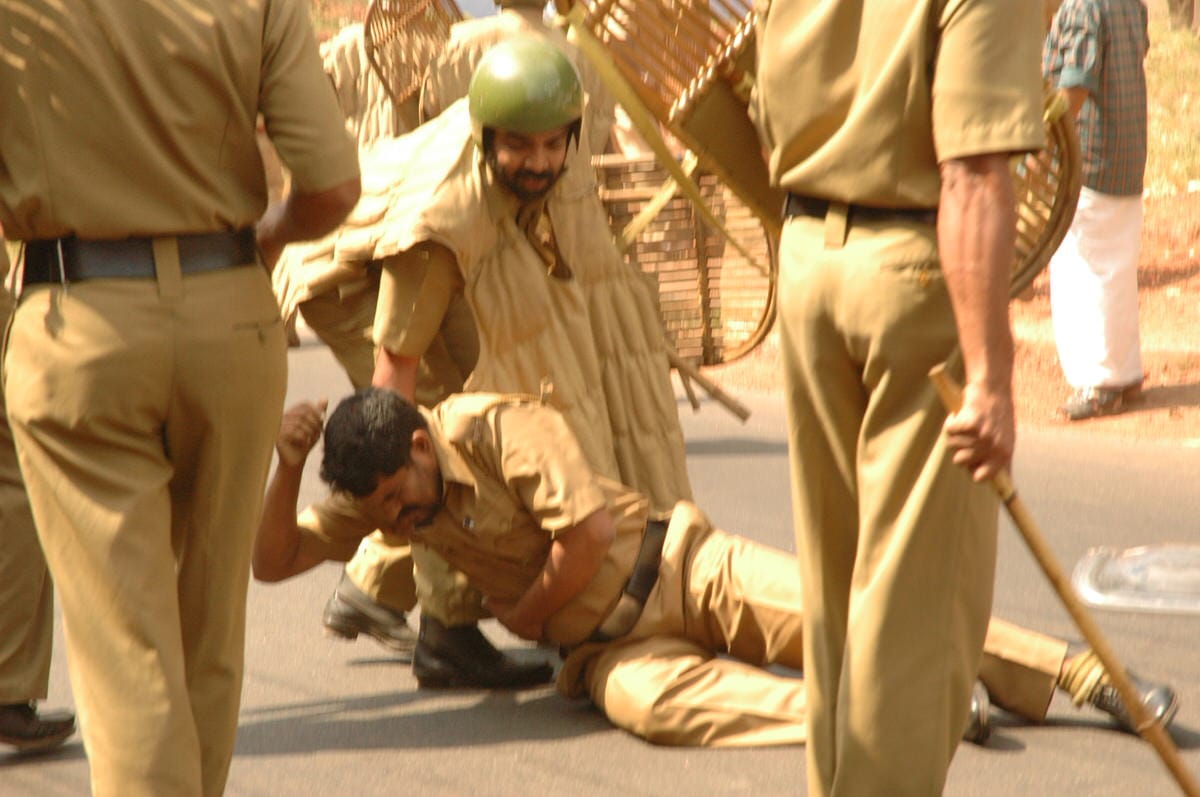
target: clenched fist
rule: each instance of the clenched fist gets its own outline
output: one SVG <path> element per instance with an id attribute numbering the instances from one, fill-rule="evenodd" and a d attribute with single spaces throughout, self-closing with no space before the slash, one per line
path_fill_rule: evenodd
<path id="1" fill-rule="evenodd" d="M 280 430 L 276 444 L 280 465 L 296 468 L 303 466 L 308 454 L 320 439 L 323 429 L 324 418 L 328 403 L 326 399 L 321 399 L 316 404 L 302 403 L 287 409 L 282 418 Z"/>

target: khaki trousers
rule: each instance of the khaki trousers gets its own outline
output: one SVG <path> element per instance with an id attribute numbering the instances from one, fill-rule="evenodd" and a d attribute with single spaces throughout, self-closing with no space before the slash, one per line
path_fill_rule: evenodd
<path id="1" fill-rule="evenodd" d="M 375 532 L 363 539 L 353 558 L 346 564 L 345 573 L 355 585 L 376 602 L 398 611 L 409 612 L 420 602 L 421 611 L 450 626 L 472 624 L 491 615 L 482 607 L 482 595 L 471 586 L 463 574 L 452 567 L 438 554 L 422 544 L 394 544 L 383 533 Z"/>
<path id="2" fill-rule="evenodd" d="M 47 694 L 53 631 L 53 595 L 52 584 L 38 539 L 3 402 L 0 395 L 0 704 L 10 704 L 45 698 Z M 0 288 L 0 329 L 6 329 L 12 310 L 12 297 Z"/>
<path id="3" fill-rule="evenodd" d="M 628 636 L 606 646 L 586 646 L 566 662 L 566 691 L 572 693 L 571 674 L 582 670 L 585 692 L 615 725 L 650 742 L 667 745 L 732 747 L 805 743 L 808 715 L 805 680 L 762 670 L 772 663 L 803 669 L 803 593 L 795 557 L 713 528 L 694 505 L 680 503 L 673 517 L 659 580 L 637 625 Z M 996 704 L 1036 722 L 1044 719 L 1066 653 L 1067 643 L 994 618 L 989 626 L 980 676 Z M 904 719 L 904 727 L 919 724 L 925 712 Z"/>
<path id="4" fill-rule="evenodd" d="M 585 669 L 585 685 L 592 700 L 615 725 L 657 744 L 735 746 L 800 743 L 805 742 L 806 698 L 803 679 L 773 674 L 761 668 L 775 662 L 798 670 L 803 666 L 803 603 L 795 559 L 782 552 L 713 528 L 699 508 L 682 501 L 672 515 L 657 582 L 632 633 L 604 649 Z M 717 652 L 728 652 L 734 659 L 717 658 Z"/>
<path id="5" fill-rule="evenodd" d="M 379 279 L 377 271 L 358 280 L 327 291 L 301 303 L 298 308 L 306 323 L 331 350 L 356 390 L 371 385 L 375 358 L 372 330 L 379 290 Z M 405 613 L 415 607 L 417 600 L 413 571 L 413 559 L 409 545 L 390 545 L 377 533 L 367 538 L 346 568 L 346 575 L 374 601 Z"/>
<path id="6" fill-rule="evenodd" d="M 978 671 L 992 597 L 998 506 L 986 486 L 972 484 L 965 471 L 951 464 L 940 430 L 946 416 L 926 374 L 947 359 L 958 345 L 954 317 L 939 266 L 934 227 L 905 221 L 848 223 L 845 206 L 833 205 L 824 220 L 799 216 L 787 220 L 781 240 L 779 314 L 789 412 L 790 450 L 797 549 L 805 585 L 805 657 L 809 694 L 808 792 L 812 797 L 938 795 L 968 717 L 970 693 Z"/>
<path id="7" fill-rule="evenodd" d="M 173 238 L 155 241 L 157 279 L 95 280 L 59 287 L 37 286 L 27 289 L 16 310 L 6 362 L 6 392 L 12 425 L 41 541 L 61 599 L 72 684 L 91 767 L 92 791 L 99 796 L 221 795 L 234 749 L 243 667 L 245 610 L 251 548 L 286 385 L 285 334 L 266 273 L 253 265 L 182 277 Z"/>

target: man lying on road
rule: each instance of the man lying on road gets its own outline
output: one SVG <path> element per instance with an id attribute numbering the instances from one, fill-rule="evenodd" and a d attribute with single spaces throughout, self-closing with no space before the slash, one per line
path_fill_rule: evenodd
<path id="1" fill-rule="evenodd" d="M 669 514 L 653 515 L 644 496 L 592 472 L 558 411 L 532 397 L 490 394 L 455 395 L 430 410 L 417 408 L 392 391 L 366 387 L 340 403 L 326 426 L 321 477 L 332 486 L 332 496 L 296 515 L 302 470 L 309 452 L 321 437 L 324 406 L 302 404 L 287 411 L 277 443 L 279 462 L 268 492 L 252 560 L 256 579 L 284 580 L 324 561 L 349 559 L 362 538 L 377 529 L 430 547 L 466 575 L 500 623 L 522 638 L 561 645 L 566 655 L 557 688 L 566 696 L 588 695 L 614 724 L 651 742 L 678 745 L 737 746 L 804 743 L 806 733 L 804 680 L 764 670 L 771 663 L 802 670 L 802 607 L 797 565 L 793 556 L 713 527 L 698 506 L 681 500 Z M 1069 644 L 993 619 L 980 675 L 995 703 L 1033 720 L 1043 719 L 1055 687 L 1070 691 L 1077 704 L 1092 703 L 1129 728 L 1128 717 L 1092 651 L 1068 652 Z M 1145 705 L 1160 722 L 1170 723 L 1178 704 L 1169 686 L 1139 684 Z M 987 735 L 987 699 L 982 693 L 963 722 L 966 737 L 981 742 Z"/>

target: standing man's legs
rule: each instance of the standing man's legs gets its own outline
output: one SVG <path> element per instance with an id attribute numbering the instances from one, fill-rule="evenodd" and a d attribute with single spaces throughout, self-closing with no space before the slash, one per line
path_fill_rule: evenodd
<path id="1" fill-rule="evenodd" d="M 1063 409 L 1072 420 L 1120 410 L 1125 402 L 1123 392 L 1140 386 L 1143 380 L 1138 312 L 1137 273 L 1142 222 L 1141 196 L 1113 196 L 1083 188 L 1070 229 L 1050 263 L 1051 310 L 1056 342 L 1064 376 L 1076 393 Z"/>
<path id="2" fill-rule="evenodd" d="M 958 336 L 937 262 L 933 227 L 914 223 L 848 225 L 835 205 L 823 221 L 802 217 L 787 222 L 781 257 L 781 331 L 786 353 L 798 548 L 806 590 L 806 673 L 810 691 L 809 789 L 811 794 L 938 794 L 967 718 L 990 607 L 995 550 L 996 504 L 989 492 L 951 464 L 941 439 L 942 410 L 926 374 L 950 355 Z"/>
<path id="3" fill-rule="evenodd" d="M 183 279 L 159 246 L 159 280 L 102 280 L 29 290 L 17 310 L 8 354 L 6 394 L 39 533 L 60 594 L 72 678 L 97 795 L 221 794 L 232 750 L 241 677 L 245 595 L 252 530 L 281 408 L 286 366 L 284 334 L 265 274 L 253 265 Z M 216 472 L 231 461 L 241 461 L 243 471 Z M 186 391 L 198 381 L 206 387 L 194 396 Z"/>
<path id="4" fill-rule="evenodd" d="M 39 718 L 32 702 L 47 696 L 53 633 L 53 588 L 36 532 L 3 400 L 0 395 L 0 743 L 13 745 L 20 749 L 45 749 L 61 743 L 74 732 L 74 717 Z M 6 291 L 0 290 L 0 329 L 6 329 L 13 301 Z"/>
<path id="5" fill-rule="evenodd" d="M 347 566 L 337 589 L 327 602 L 323 614 L 323 622 L 328 632 L 351 640 L 364 632 L 398 654 L 410 655 L 417 636 L 407 625 L 404 614 L 415 607 L 417 598 L 413 580 L 413 562 L 409 545 L 374 544 L 365 542 Z M 379 288 L 379 268 L 371 265 L 362 278 L 332 288 L 300 304 L 299 311 L 309 326 L 333 353 L 355 389 L 370 386 L 374 368 L 375 348 L 371 338 Z"/>
<path id="6" fill-rule="evenodd" d="M 818 281 L 817 260 L 823 247 L 823 221 L 800 216 L 786 221 L 780 246 L 779 321 L 788 414 L 792 500 L 797 550 L 805 610 L 804 653 L 809 721 L 806 756 L 809 793 L 823 796 L 836 775 L 838 747 L 836 712 L 848 623 L 849 578 L 853 569 L 858 529 L 858 498 L 854 454 L 860 420 L 865 404 L 858 369 L 846 353 L 846 344 L 824 307 L 838 275 L 828 274 Z M 823 394 L 807 381 L 807 368 L 821 367 Z M 822 359 L 808 365 L 805 352 Z"/>
<path id="7" fill-rule="evenodd" d="M 172 546 L 177 562 L 181 631 L 191 709 L 200 742 L 204 794 L 216 795 L 223 792 L 234 747 L 242 681 L 246 603 L 253 535 L 260 513 L 264 486 L 279 425 L 287 382 L 286 340 L 266 277 L 258 267 L 248 267 L 185 278 L 174 374 L 176 386 L 168 412 L 164 438 L 174 473 L 171 482 Z"/>

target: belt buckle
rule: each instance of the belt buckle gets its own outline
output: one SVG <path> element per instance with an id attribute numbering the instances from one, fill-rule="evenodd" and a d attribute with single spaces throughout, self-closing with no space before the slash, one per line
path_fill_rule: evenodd
<path id="1" fill-rule="evenodd" d="M 70 284 L 66 273 L 65 264 L 65 257 L 63 249 L 63 238 L 59 237 L 55 241 L 54 251 L 56 256 L 60 282 L 65 289 Z"/>
<path id="2" fill-rule="evenodd" d="M 595 630 L 591 638 L 594 641 L 607 642 L 625 635 L 633 629 L 641 615 L 644 605 L 627 592 L 622 592 L 617 603 Z"/>

